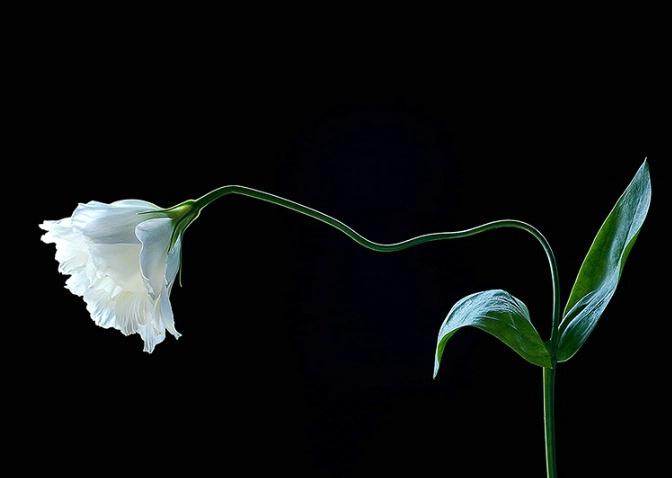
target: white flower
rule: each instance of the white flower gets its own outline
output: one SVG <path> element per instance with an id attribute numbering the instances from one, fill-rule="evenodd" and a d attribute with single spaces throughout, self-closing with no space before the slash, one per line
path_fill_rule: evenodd
<path id="1" fill-rule="evenodd" d="M 144 351 L 149 353 L 166 338 L 166 329 L 176 338 L 181 337 L 175 328 L 172 308 L 169 297 L 179 269 L 182 235 L 187 226 L 198 216 L 199 208 L 193 208 L 193 201 L 188 201 L 172 208 L 164 209 L 143 200 L 121 200 L 109 204 L 93 201 L 78 205 L 71 217 L 53 221 L 44 221 L 39 227 L 47 232 L 40 238 L 46 243 L 54 243 L 60 272 L 70 276 L 66 281 L 66 286 L 73 294 L 83 297 L 91 317 L 97 325 L 106 328 L 116 328 L 126 335 L 138 333 L 144 341 Z"/>

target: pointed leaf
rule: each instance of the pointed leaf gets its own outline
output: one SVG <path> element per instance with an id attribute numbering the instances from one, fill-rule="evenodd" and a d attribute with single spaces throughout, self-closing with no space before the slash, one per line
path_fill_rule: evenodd
<path id="1" fill-rule="evenodd" d="M 531 322 L 528 310 L 524 303 L 520 301 L 505 291 L 496 289 L 477 293 L 465 297 L 456 303 L 449 312 L 439 331 L 435 358 L 434 377 L 436 377 L 441 359 L 446 343 L 455 333 L 459 329 L 466 326 L 476 327 L 498 338 L 532 364 L 550 368 L 551 364 L 549 351 Z"/>
<path id="2" fill-rule="evenodd" d="M 615 205 L 597 234 L 580 269 L 564 311 L 562 320 L 559 327 L 560 336 L 557 362 L 567 361 L 580 349 L 594 329 L 617 287 L 627 258 L 637 238 L 648 211 L 651 198 L 651 187 L 649 167 L 645 160 L 628 186 Z"/>

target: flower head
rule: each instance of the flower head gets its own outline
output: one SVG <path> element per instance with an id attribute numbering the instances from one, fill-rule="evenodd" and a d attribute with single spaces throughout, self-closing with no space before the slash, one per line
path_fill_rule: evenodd
<path id="1" fill-rule="evenodd" d="M 175 328 L 172 308 L 169 297 L 180 267 L 182 235 L 189 224 L 198 216 L 200 208 L 194 206 L 194 201 L 187 201 L 171 208 L 163 209 L 145 200 L 119 200 L 109 204 L 96 201 L 78 205 L 71 217 L 42 223 L 39 227 L 47 232 L 40 238 L 46 243 L 54 243 L 60 272 L 70 276 L 66 281 L 66 288 L 76 295 L 83 297 L 91 317 L 97 325 L 106 328 L 116 328 L 126 335 L 138 333 L 144 341 L 144 351 L 151 353 L 165 338 L 167 329 L 175 338 L 181 337 Z"/>

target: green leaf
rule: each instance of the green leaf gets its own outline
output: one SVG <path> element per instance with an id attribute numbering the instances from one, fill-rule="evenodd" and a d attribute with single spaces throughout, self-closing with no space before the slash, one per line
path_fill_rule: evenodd
<path id="1" fill-rule="evenodd" d="M 532 364 L 547 367 L 551 366 L 550 353 L 531 322 L 528 309 L 525 304 L 505 291 L 496 289 L 472 294 L 458 301 L 449 312 L 439 331 L 435 357 L 434 378 L 437 375 L 441 358 L 447 342 L 455 333 L 459 329 L 466 326 L 476 327 L 498 338 Z"/>
<path id="2" fill-rule="evenodd" d="M 648 164 L 645 160 L 629 185 L 619 199 L 598 232 L 582 264 L 563 313 L 563 317 L 559 327 L 560 336 L 557 362 L 567 361 L 579 350 L 593 330 L 617 288 L 626 260 L 637 238 L 646 217 L 651 202 L 651 184 Z"/>

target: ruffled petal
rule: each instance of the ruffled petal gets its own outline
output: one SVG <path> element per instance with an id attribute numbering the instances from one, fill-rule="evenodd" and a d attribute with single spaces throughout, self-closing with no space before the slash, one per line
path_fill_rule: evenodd
<path id="1" fill-rule="evenodd" d="M 66 280 L 66 288 L 71 291 L 74 295 L 79 296 L 83 296 L 85 292 L 90 286 L 91 282 L 88 275 L 83 271 L 81 272 L 73 272 L 71 276 Z"/>
<path id="2" fill-rule="evenodd" d="M 54 243 L 56 247 L 56 259 L 59 263 L 59 271 L 64 274 L 71 274 L 85 267 L 89 260 L 90 256 L 83 236 L 73 229 L 70 217 L 55 221 L 44 221 L 39 227 L 47 232 L 40 239 L 46 243 Z"/>
<path id="3" fill-rule="evenodd" d="M 119 329 L 126 335 L 139 332 L 140 328 L 145 325 L 153 323 L 153 317 L 154 301 L 149 298 L 146 293 L 142 294 L 133 293 L 128 291 L 124 291 L 115 298 L 115 303 L 116 323 Z"/>
<path id="4" fill-rule="evenodd" d="M 87 288 L 83 295 L 88 311 L 95 324 L 104 328 L 110 328 L 121 329 L 117 324 L 115 306 L 114 302 L 111 298 L 110 294 L 104 289 Z"/>
<path id="5" fill-rule="evenodd" d="M 138 333 L 143 340 L 144 344 L 143 351 L 148 353 L 152 353 L 156 345 L 164 341 L 166 336 L 165 332 L 165 328 L 163 328 L 154 322 L 151 322 L 138 327 Z"/>

